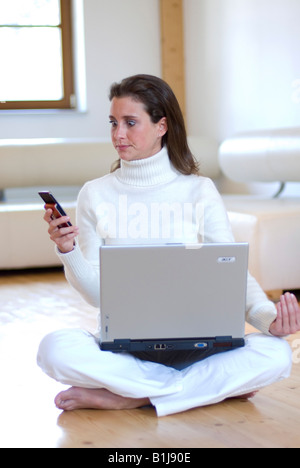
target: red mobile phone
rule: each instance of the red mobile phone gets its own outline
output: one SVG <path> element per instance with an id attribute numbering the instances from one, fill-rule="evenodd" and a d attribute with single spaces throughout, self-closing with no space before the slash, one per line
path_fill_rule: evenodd
<path id="1" fill-rule="evenodd" d="M 57 201 L 51 192 L 39 192 L 40 197 L 42 198 L 46 205 L 49 205 L 53 212 L 51 217 L 53 218 L 51 219 L 58 219 L 63 216 L 67 216 L 66 212 L 65 212 L 61 206 Z M 68 223 L 64 223 L 58 226 L 59 228 L 63 228 L 72 226 L 72 225 L 69 221 Z"/>

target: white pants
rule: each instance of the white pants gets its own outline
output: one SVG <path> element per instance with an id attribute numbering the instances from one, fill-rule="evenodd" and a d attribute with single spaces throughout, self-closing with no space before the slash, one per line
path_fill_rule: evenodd
<path id="1" fill-rule="evenodd" d="M 218 403 L 228 398 L 245 394 L 260 389 L 290 376 L 292 363 L 291 348 L 285 340 L 260 334 L 253 334 L 246 337 L 246 347 L 211 356 L 182 370 L 178 370 L 161 364 L 140 360 L 128 354 L 116 354 L 100 350 L 98 341 L 94 336 L 83 330 L 62 330 L 46 336 L 40 344 L 37 360 L 38 364 L 47 375 L 66 385 L 88 388 L 106 388 L 112 392 L 126 397 L 139 398 L 148 397 L 155 408 L 158 416 L 163 416 L 184 411 L 193 408 Z"/>

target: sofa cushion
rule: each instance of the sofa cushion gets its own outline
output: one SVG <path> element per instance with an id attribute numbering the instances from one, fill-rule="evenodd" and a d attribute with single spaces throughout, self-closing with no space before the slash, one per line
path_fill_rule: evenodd
<path id="1" fill-rule="evenodd" d="M 236 240 L 250 242 L 250 259 L 249 268 L 264 290 L 289 289 L 300 289 L 300 261 L 299 257 L 300 247 L 300 199 L 270 199 L 239 197 L 231 197 L 224 197 L 225 204 L 228 210 L 231 223 Z"/>

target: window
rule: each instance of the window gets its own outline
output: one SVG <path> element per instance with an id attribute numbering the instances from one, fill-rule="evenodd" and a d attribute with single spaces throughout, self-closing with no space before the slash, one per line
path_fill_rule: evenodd
<path id="1" fill-rule="evenodd" d="M 71 9 L 71 0 L 0 0 L 0 109 L 45 109 L 72 108 L 74 99 L 72 52 Z"/>

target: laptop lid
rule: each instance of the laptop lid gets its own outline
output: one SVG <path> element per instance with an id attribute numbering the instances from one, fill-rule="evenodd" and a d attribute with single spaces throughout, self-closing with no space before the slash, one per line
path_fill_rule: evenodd
<path id="1" fill-rule="evenodd" d="M 243 345 L 245 318 L 248 260 L 248 244 L 201 244 L 192 246 L 180 245 L 142 246 L 106 246 L 100 248 L 101 349 L 119 351 L 135 351 L 161 349 L 186 349 L 206 347 L 211 340 L 232 343 L 236 340 L 236 344 Z"/>

